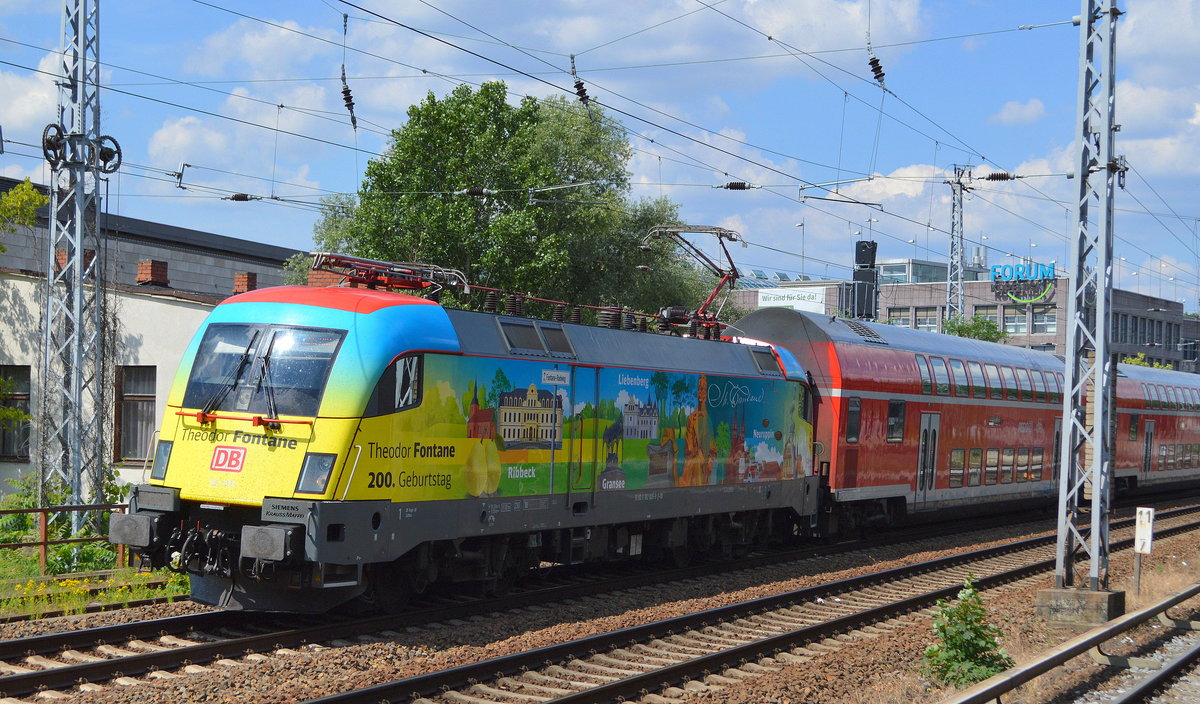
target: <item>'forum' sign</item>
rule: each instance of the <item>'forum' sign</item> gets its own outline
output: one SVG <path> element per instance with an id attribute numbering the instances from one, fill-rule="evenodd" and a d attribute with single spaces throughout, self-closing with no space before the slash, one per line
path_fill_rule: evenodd
<path id="1" fill-rule="evenodd" d="M 1044 300 L 1054 291 L 1056 275 L 1054 262 L 1047 265 L 1030 262 L 1024 264 L 1013 264 L 995 265 L 990 268 L 992 290 L 998 300 L 1008 299 L 1017 303 L 1032 303 Z"/>

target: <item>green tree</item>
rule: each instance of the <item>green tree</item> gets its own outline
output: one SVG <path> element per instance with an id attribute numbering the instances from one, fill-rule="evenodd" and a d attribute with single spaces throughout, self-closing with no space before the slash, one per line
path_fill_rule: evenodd
<path id="1" fill-rule="evenodd" d="M 24 181 L 7 192 L 0 195 L 0 233 L 11 233 L 16 231 L 18 227 L 34 227 L 37 223 L 37 209 L 44 206 L 49 202 L 49 198 L 36 190 L 27 177 Z M 0 243 L 0 252 L 5 252 L 6 248 Z"/>
<path id="2" fill-rule="evenodd" d="M 1122 359 L 1122 363 L 1138 366 L 1149 367 L 1159 369 L 1174 369 L 1173 365 L 1155 362 L 1151 362 L 1146 359 L 1144 352 L 1139 352 L 1137 355 L 1127 356 Z"/>
<path id="3" fill-rule="evenodd" d="M 322 196 L 319 201 L 321 217 L 314 225 L 314 252 L 351 253 L 355 250 L 355 240 L 352 233 L 353 217 L 357 199 L 354 195 L 336 193 Z M 305 253 L 297 253 L 284 262 L 284 284 L 303 285 L 307 283 L 307 276 L 313 260 Z"/>
<path id="4" fill-rule="evenodd" d="M 989 319 L 977 316 L 967 319 L 961 316 L 955 316 L 944 321 L 942 331 L 946 334 L 992 342 L 1004 343 L 1009 336 L 1001 329 L 997 323 Z"/>
<path id="5" fill-rule="evenodd" d="M 923 673 L 941 682 L 962 688 L 986 679 L 1012 666 L 1014 661 L 999 646 L 998 639 L 1003 635 L 1000 629 L 988 623 L 986 611 L 972 575 L 968 575 L 963 588 L 957 595 L 957 602 L 952 604 L 948 599 L 939 599 L 937 605 L 939 610 L 932 627 L 940 642 L 927 646 L 924 655 Z"/>
<path id="6" fill-rule="evenodd" d="M 695 305 L 697 293 L 716 283 L 681 259 L 680 253 L 660 242 L 645 253 L 637 248 L 650 226 L 678 222 L 676 206 L 665 200 L 630 200 L 626 165 L 632 150 L 618 124 L 606 118 L 602 110 L 555 97 L 541 102 L 528 98 L 510 105 L 504 83 L 488 82 L 476 90 L 462 85 L 440 99 L 432 94 L 409 109 L 407 123 L 392 133 L 392 143 L 384 156 L 370 161 L 348 229 L 332 228 L 351 254 L 392 261 L 424 262 L 462 270 L 471 283 L 579 303 L 621 304 L 650 312 L 668 304 Z M 487 195 L 474 196 L 458 193 L 470 188 L 487 189 Z"/>

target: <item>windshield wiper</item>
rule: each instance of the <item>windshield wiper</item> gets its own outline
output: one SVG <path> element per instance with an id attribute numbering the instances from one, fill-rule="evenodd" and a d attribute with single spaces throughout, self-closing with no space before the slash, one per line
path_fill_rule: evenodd
<path id="1" fill-rule="evenodd" d="M 262 330 L 256 330 L 241 354 L 236 368 L 228 374 L 212 397 L 205 404 L 201 412 L 206 415 L 215 410 L 224 400 L 228 394 L 237 384 L 251 357 L 251 352 Z"/>
<path id="2" fill-rule="evenodd" d="M 281 427 L 279 423 L 274 421 L 277 416 L 274 388 L 268 379 L 270 372 L 270 360 L 273 350 L 275 339 L 273 335 L 266 351 L 261 358 L 259 374 L 256 386 L 256 393 L 263 391 L 265 383 L 265 395 L 268 422 L 264 423 L 269 429 L 277 430 Z"/>

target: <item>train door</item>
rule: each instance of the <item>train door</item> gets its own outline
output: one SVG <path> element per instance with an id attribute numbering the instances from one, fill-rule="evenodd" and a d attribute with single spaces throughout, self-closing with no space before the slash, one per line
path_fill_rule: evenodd
<path id="1" fill-rule="evenodd" d="M 934 413 L 921 413 L 918 460 L 916 480 L 916 489 L 914 501 L 914 510 L 926 510 L 928 498 L 934 487 L 936 475 L 938 437 L 940 433 L 940 414 Z"/>
<path id="2" fill-rule="evenodd" d="M 1143 461 L 1142 466 L 1142 477 L 1148 480 L 1152 469 L 1154 439 L 1155 421 L 1151 420 L 1145 420 Z"/>
<path id="3" fill-rule="evenodd" d="M 1062 427 L 1062 418 L 1060 417 L 1055 419 L 1052 455 L 1053 459 L 1052 466 L 1052 476 L 1053 486 L 1057 487 L 1058 480 L 1061 469 L 1061 449 Z"/>
<path id="4" fill-rule="evenodd" d="M 569 427 L 568 437 L 569 457 L 567 484 L 567 507 L 575 513 L 586 513 L 594 500 L 598 435 L 597 420 L 594 415 L 588 418 L 580 418 Z M 593 409 L 599 406 L 598 387 L 598 370 L 593 367 L 572 367 L 571 409 L 564 409 L 564 415 L 574 415 L 574 409 L 589 403 Z"/>

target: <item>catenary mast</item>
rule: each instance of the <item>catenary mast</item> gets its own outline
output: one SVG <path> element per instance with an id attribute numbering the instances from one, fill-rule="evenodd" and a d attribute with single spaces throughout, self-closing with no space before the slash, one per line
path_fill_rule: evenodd
<path id="1" fill-rule="evenodd" d="M 39 476 L 41 489 L 54 486 L 67 488 L 69 504 L 81 505 L 95 500 L 101 484 L 101 466 L 106 460 L 103 427 L 107 413 L 105 386 L 103 255 L 98 226 L 100 174 L 114 172 L 120 165 L 120 149 L 114 139 L 100 134 L 99 81 L 99 0 L 65 0 L 62 29 L 61 74 L 59 78 L 58 122 L 47 125 L 43 134 L 43 152 L 52 169 L 50 216 L 43 320 L 43 352 L 39 414 Z M 72 530 L 79 530 L 85 518 L 81 512 L 71 512 Z"/>

